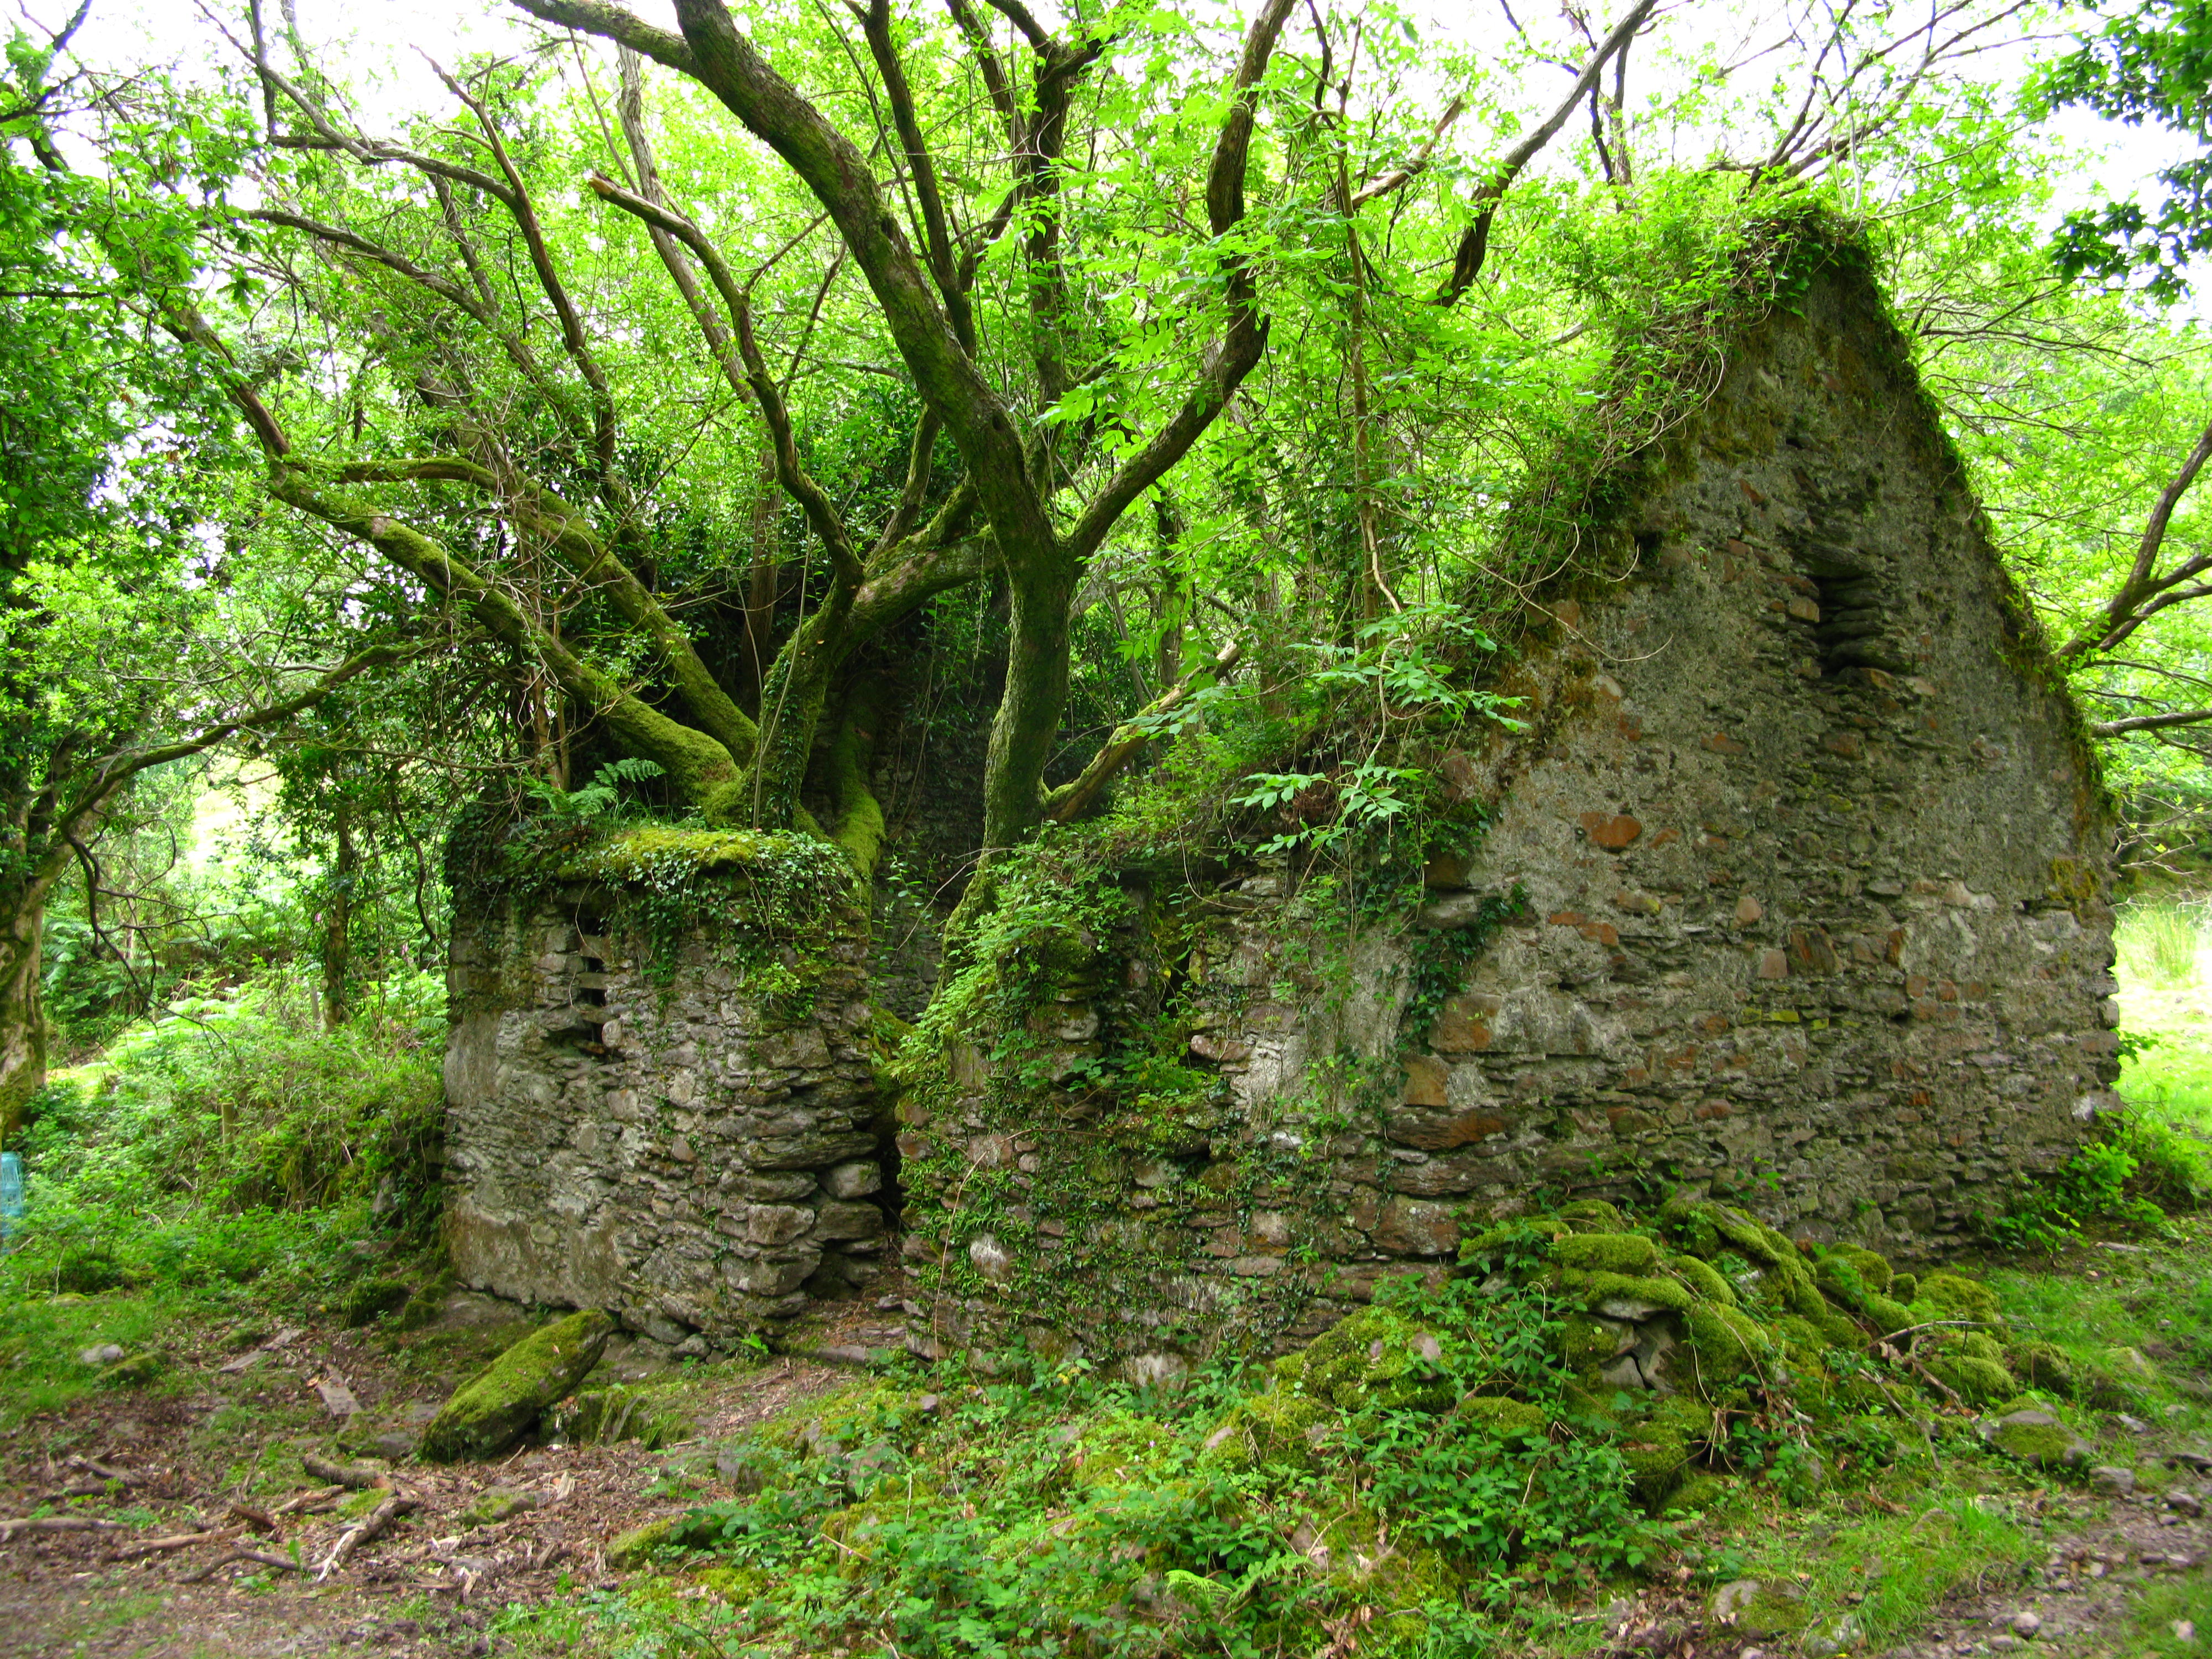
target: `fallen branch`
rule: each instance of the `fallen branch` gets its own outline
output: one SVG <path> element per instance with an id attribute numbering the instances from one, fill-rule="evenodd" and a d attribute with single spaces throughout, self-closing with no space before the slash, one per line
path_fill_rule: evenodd
<path id="1" fill-rule="evenodd" d="M 244 1529 L 234 1527 L 219 1530 L 205 1529 L 191 1533 L 173 1534 L 125 1545 L 115 1551 L 113 1559 L 123 1560 L 153 1553 L 183 1548 L 202 1543 L 228 1542 L 238 1537 Z"/>
<path id="2" fill-rule="evenodd" d="M 301 1492 L 275 1507 L 270 1513 L 273 1517 L 299 1511 L 312 1511 L 334 1504 L 345 1490 L 343 1486 L 332 1486 Z"/>
<path id="3" fill-rule="evenodd" d="M 180 1576 L 175 1582 L 181 1583 L 191 1583 L 204 1581 L 222 1568 L 240 1561 L 248 1561 L 284 1571 L 305 1573 L 308 1570 L 305 1565 L 286 1557 L 252 1548 L 238 1548 L 227 1553 L 217 1559 L 189 1574 Z"/>
<path id="4" fill-rule="evenodd" d="M 126 1486 L 140 1484 L 140 1478 L 130 1472 L 87 1456 L 73 1455 L 67 1460 L 68 1466 L 88 1472 L 100 1480 L 118 1483 Z"/>
<path id="5" fill-rule="evenodd" d="M 228 1514 L 258 1533 L 273 1533 L 278 1530 L 277 1522 L 270 1513 L 258 1507 L 234 1500 L 228 1507 Z"/>
<path id="6" fill-rule="evenodd" d="M 342 1464 L 310 1452 L 301 1453 L 301 1461 L 303 1468 L 307 1474 L 327 1482 L 333 1482 L 351 1490 L 362 1490 L 391 1484 L 386 1472 L 362 1464 Z"/>
<path id="7" fill-rule="evenodd" d="M 121 1523 L 77 1516 L 58 1516 L 0 1520 L 0 1540 L 19 1531 L 58 1532 L 79 1531 L 119 1531 L 127 1530 Z"/>
<path id="8" fill-rule="evenodd" d="M 418 1507 L 420 1500 L 395 1492 L 386 1498 L 370 1514 L 342 1534 L 327 1557 L 317 1566 L 316 1576 L 319 1583 L 343 1564 L 361 1545 L 385 1533 L 398 1518 Z"/>

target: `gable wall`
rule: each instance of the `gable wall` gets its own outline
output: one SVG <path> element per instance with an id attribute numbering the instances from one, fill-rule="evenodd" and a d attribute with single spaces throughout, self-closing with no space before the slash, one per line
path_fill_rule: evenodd
<path id="1" fill-rule="evenodd" d="M 1217 1064 L 1231 1086 L 1212 1121 L 1171 1127 L 1086 1124 L 1079 1102 L 994 1085 L 975 1050 L 956 1060 L 953 1091 L 907 1109 L 908 1185 L 926 1196 L 909 1249 L 937 1268 L 933 1329 L 940 1345 L 985 1344 L 1015 1328 L 1160 1365 L 1224 1340 L 1294 1340 L 1327 1325 L 1385 1274 L 1448 1261 L 1469 1224 L 1579 1193 L 1621 1196 L 1680 1182 L 1727 1191 L 1799 1237 L 1861 1239 L 1906 1259 L 1942 1254 L 2021 1176 L 2051 1170 L 2076 1146 L 2117 1073 L 2105 876 L 2109 831 L 2069 704 L 2048 685 L 1974 508 L 1863 281 L 1826 281 L 1738 349 L 1721 389 L 1679 438 L 1668 475 L 1624 525 L 1640 552 L 1632 576 L 1556 605 L 1510 687 L 1528 697 L 1527 734 L 1467 734 L 1468 786 L 1498 805 L 1495 823 L 1471 867 L 1442 872 L 1420 927 L 1465 926 L 1496 895 L 1522 892 L 1527 910 L 1489 944 L 1425 1045 L 1397 1069 L 1398 1004 L 1419 932 L 1360 940 L 1332 978 L 1281 876 L 1263 872 L 1211 896 L 1189 968 L 1201 1012 L 1192 1056 Z M 1141 959 L 1116 983 L 1071 989 L 1036 1030 L 1078 1050 L 1131 1015 Z M 1346 1061 L 1390 1073 L 1386 1093 L 1346 1086 Z"/>

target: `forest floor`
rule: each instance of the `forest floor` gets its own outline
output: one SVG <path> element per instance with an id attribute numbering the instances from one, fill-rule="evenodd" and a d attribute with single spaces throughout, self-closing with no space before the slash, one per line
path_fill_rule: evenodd
<path id="1" fill-rule="evenodd" d="M 640 1654 L 724 1651 L 686 1619 L 712 1606 L 712 1583 L 675 1570 L 609 1563 L 608 1545 L 628 1529 L 729 1492 L 714 1451 L 735 1435 L 869 1383 L 849 1361 L 898 1341 L 897 1312 L 861 1309 L 816 1339 L 849 1363 L 783 1356 L 688 1364 L 648 1342 L 613 1343 L 593 1380 L 635 1382 L 691 1425 L 691 1437 L 668 1446 L 536 1446 L 487 1465 L 390 1464 L 387 1486 L 353 1492 L 307 1474 L 300 1456 L 398 1449 L 453 1384 L 526 1328 L 509 1305 L 459 1293 L 435 1324 L 406 1334 L 210 1316 L 114 1291 L 19 1310 L 0 1395 L 0 1517 L 58 1516 L 69 1528 L 17 1528 L 0 1543 L 0 1655 L 209 1659 L 300 1654 Z M 1618 1583 L 1552 1607 L 1504 1654 L 1650 1656 L 1651 1659 L 1777 1659 L 1816 1648 L 1740 1634 L 1710 1617 L 1715 1584 L 1750 1576 L 1789 1580 L 1816 1612 L 1863 1618 L 1862 1655 L 1919 1659 L 2033 1650 L 2093 1659 L 2212 1650 L 2212 1379 L 2191 1372 L 2177 1344 L 2203 1319 L 2212 1235 L 2179 1233 L 2160 1245 L 2087 1244 L 2060 1261 L 1993 1275 L 2015 1317 L 2148 1350 L 2180 1397 L 2149 1419 L 2081 1413 L 2100 1463 L 2132 1471 L 2135 1492 L 2043 1483 L 2002 1460 L 1951 1456 L 1899 1465 L 1871 1484 L 1690 1526 L 1654 1581 Z M 162 1374 L 143 1387 L 92 1387 L 84 1355 L 108 1345 L 162 1355 Z M 317 1571 L 348 1526 L 397 1490 L 419 1506 L 325 1576 Z"/>

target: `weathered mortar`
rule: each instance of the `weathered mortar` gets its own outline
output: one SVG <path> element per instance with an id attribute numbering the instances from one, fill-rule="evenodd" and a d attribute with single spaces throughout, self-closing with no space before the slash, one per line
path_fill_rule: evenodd
<path id="1" fill-rule="evenodd" d="M 1228 1086 L 1218 1105 L 1169 1124 L 1090 1116 L 1081 1093 L 1012 1086 L 962 1049 L 904 1135 L 918 1259 L 937 1262 L 936 1340 L 988 1346 L 1014 1332 L 1162 1364 L 1221 1343 L 1310 1335 L 1368 1294 L 1378 1276 L 1449 1258 L 1472 1219 L 1516 1213 L 1564 1194 L 1724 1189 L 1795 1237 L 1857 1239 L 1906 1259 L 1936 1255 L 2077 1146 L 2117 1073 L 2103 802 L 2080 731 L 1869 283 L 1839 269 L 1734 343 L 1723 382 L 1617 520 L 1634 574 L 1553 602 L 1505 690 L 1526 697 L 1527 733 L 1467 732 L 1450 771 L 1496 817 L 1468 866 L 1432 870 L 1432 896 L 1412 929 L 1330 944 L 1280 875 L 1263 872 L 1206 896 L 1188 963 L 1193 1055 L 1217 1065 Z M 1480 954 L 1423 1046 L 1398 1061 L 1399 1006 L 1420 933 L 1477 924 L 1511 895 L 1523 906 Z M 1155 1009 L 1137 988 L 1160 981 L 1140 927 L 1119 943 L 1118 980 L 1070 987 L 1031 1029 L 1072 1060 Z"/>
<path id="2" fill-rule="evenodd" d="M 869 1041 L 865 927 L 856 912 L 817 915 L 799 992 L 771 994 L 733 958 L 725 931 L 696 934 L 670 951 L 647 939 L 620 884 L 569 882 L 528 892 L 461 885 L 448 984 L 454 1021 L 446 1060 L 450 1246 L 462 1282 L 520 1300 L 605 1309 L 661 1340 L 728 1343 L 766 1320 L 789 1318 L 823 1296 L 849 1295 L 875 1280 L 886 1231 Z M 740 868 L 711 878 L 744 883 Z"/>

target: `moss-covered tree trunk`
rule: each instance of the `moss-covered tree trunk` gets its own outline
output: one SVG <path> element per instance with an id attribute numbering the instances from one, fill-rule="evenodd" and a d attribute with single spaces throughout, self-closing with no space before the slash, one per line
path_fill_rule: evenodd
<path id="1" fill-rule="evenodd" d="M 40 975 L 45 896 L 43 887 L 27 892 L 21 884 L 10 884 L 0 892 L 0 1144 L 12 1137 L 27 1106 L 46 1081 L 48 1051 Z"/>

